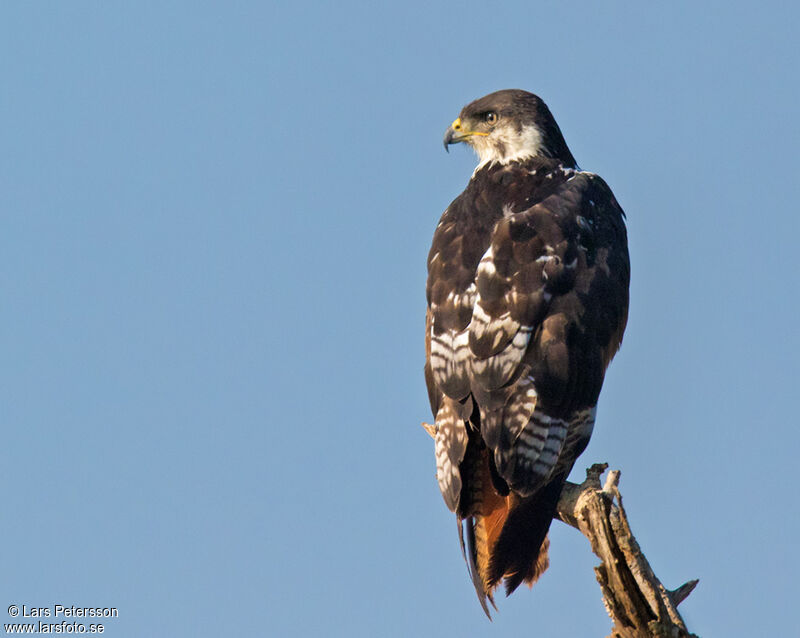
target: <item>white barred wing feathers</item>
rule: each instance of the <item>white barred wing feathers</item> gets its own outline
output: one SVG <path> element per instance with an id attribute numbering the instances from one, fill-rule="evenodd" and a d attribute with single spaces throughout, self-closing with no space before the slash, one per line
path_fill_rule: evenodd
<path id="1" fill-rule="evenodd" d="M 469 499 L 460 496 L 469 426 L 476 428 L 489 456 L 490 469 L 501 487 L 521 497 L 530 497 L 559 475 L 562 482 L 589 437 L 605 368 L 618 346 L 626 320 L 628 273 L 626 241 L 622 213 L 605 183 L 595 175 L 562 168 L 556 163 L 533 162 L 501 167 L 486 167 L 476 174 L 467 189 L 445 213 L 436 232 L 429 260 L 429 354 L 427 375 L 438 427 L 436 439 L 437 477 L 447 506 L 465 516 L 469 512 Z M 506 573 L 501 563 L 492 574 L 487 566 L 484 575 L 492 585 Z M 498 551 L 514 542 L 496 538 Z M 505 188 L 494 191 L 492 186 L 504 181 Z M 484 190 L 479 198 L 471 190 Z"/>

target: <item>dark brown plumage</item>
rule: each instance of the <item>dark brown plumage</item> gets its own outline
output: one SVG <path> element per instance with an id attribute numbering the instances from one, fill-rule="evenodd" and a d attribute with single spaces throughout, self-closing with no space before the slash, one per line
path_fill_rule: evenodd
<path id="1" fill-rule="evenodd" d="M 462 545 L 483 608 L 502 579 L 509 594 L 523 581 L 532 584 L 547 567 L 547 533 L 564 480 L 589 439 L 606 368 L 619 347 L 627 318 L 629 266 L 624 216 L 610 189 L 598 175 L 580 171 L 545 103 L 528 92 L 513 90 L 496 92 L 467 105 L 445 135 L 445 145 L 465 141 L 475 148 L 481 160 L 465 190 L 448 206 L 435 231 L 428 261 L 425 376 L 434 417 L 437 475 L 442 494 L 462 526 Z"/>

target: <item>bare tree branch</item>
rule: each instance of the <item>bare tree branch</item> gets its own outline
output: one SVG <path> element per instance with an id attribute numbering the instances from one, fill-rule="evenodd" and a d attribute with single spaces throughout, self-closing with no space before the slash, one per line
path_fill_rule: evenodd
<path id="1" fill-rule="evenodd" d="M 607 468 L 607 464 L 596 464 L 587 470 L 587 478 L 581 485 L 566 482 L 558 504 L 557 518 L 577 529 L 591 542 L 592 551 L 602 560 L 595 572 L 602 591 L 605 606 L 614 624 L 610 638 L 698 638 L 689 633 L 677 609 L 678 604 L 688 596 L 697 584 L 697 580 L 690 581 L 673 591 L 667 590 L 658 579 L 647 561 L 631 531 L 618 487 L 620 471 L 609 471 L 604 487 L 600 483 L 600 477 Z"/>

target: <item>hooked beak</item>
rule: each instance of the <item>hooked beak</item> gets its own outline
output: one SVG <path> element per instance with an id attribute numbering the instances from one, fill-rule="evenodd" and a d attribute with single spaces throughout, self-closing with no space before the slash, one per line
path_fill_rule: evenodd
<path id="1" fill-rule="evenodd" d="M 485 133 L 465 130 L 463 126 L 460 118 L 457 118 L 446 131 L 443 142 L 445 150 L 449 153 L 449 145 L 459 143 L 464 141 L 475 135 L 485 136 L 489 134 Z"/>

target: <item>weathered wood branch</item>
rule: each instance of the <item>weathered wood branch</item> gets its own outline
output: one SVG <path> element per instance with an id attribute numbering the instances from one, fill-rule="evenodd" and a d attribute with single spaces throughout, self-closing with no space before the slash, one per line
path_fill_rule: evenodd
<path id="1" fill-rule="evenodd" d="M 599 478 L 607 468 L 607 464 L 596 464 L 587 470 L 587 479 L 581 484 L 566 483 L 558 503 L 557 518 L 580 531 L 591 542 L 592 551 L 602 560 L 595 572 L 602 591 L 605 606 L 614 624 L 610 638 L 697 638 L 689 633 L 677 609 L 678 604 L 688 596 L 697 584 L 697 580 L 690 581 L 673 591 L 667 590 L 653 572 L 631 531 L 618 487 L 620 471 L 610 471 L 602 487 Z"/>

